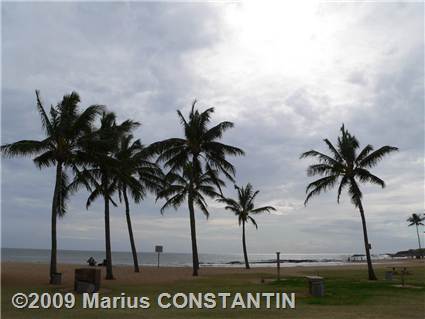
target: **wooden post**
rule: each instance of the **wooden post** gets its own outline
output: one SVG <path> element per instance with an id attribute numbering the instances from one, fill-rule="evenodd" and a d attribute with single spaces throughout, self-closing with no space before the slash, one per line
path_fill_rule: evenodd
<path id="1" fill-rule="evenodd" d="M 160 253 L 163 252 L 163 246 L 159 245 L 158 245 L 156 246 L 155 247 L 155 253 L 156 251 L 158 255 L 157 256 L 157 268 L 161 267 L 160 266 Z"/>
<path id="2" fill-rule="evenodd" d="M 280 252 L 276 252 L 277 258 L 277 279 L 279 282 L 280 278 Z"/>

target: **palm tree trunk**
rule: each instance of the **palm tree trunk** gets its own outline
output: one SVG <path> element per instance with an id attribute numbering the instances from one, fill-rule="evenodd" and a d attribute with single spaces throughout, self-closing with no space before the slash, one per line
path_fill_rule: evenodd
<path id="1" fill-rule="evenodd" d="M 189 193 L 188 198 L 188 202 L 190 217 L 190 225 L 191 233 L 192 249 L 193 269 L 193 276 L 198 276 L 199 263 L 197 247 L 196 234 L 195 216 L 194 212 L 193 199 L 192 194 Z"/>
<path id="2" fill-rule="evenodd" d="M 57 226 L 56 228 L 57 222 L 57 218 L 58 212 L 57 210 L 58 206 L 59 192 L 61 187 L 62 175 L 62 163 L 58 162 L 56 169 L 56 178 L 54 191 L 52 204 L 51 221 L 51 248 L 50 271 L 50 284 L 54 283 L 53 282 L 53 275 L 57 273 Z"/>
<path id="3" fill-rule="evenodd" d="M 131 222 L 130 213 L 129 203 L 127 195 L 126 189 L 124 186 L 123 193 L 125 203 L 126 213 L 126 217 L 128 229 L 130 240 L 131 248 L 133 257 L 134 267 L 134 271 L 139 273 L 139 269 L 137 253 L 135 245 Z"/>
<path id="4" fill-rule="evenodd" d="M 248 263 L 248 258 L 246 246 L 245 231 L 245 221 L 243 221 L 242 224 L 242 230 L 243 228 L 242 235 L 243 249 L 245 264 L 246 269 L 250 269 L 249 262 Z"/>
<path id="5" fill-rule="evenodd" d="M 110 229 L 109 208 L 109 199 L 106 194 L 105 196 L 104 194 L 105 210 L 105 233 L 106 255 L 106 259 L 107 263 L 106 268 L 106 275 L 105 279 L 110 280 L 110 279 L 114 279 L 112 269 L 112 265 L 111 246 Z"/>
<path id="6" fill-rule="evenodd" d="M 416 224 L 416 228 L 418 240 L 419 250 L 419 256 L 423 257 L 423 254 L 421 250 L 421 245 L 419 233 L 418 228 L 418 224 Z"/>
<path id="7" fill-rule="evenodd" d="M 370 249 L 367 232 L 366 222 L 363 207 L 361 201 L 359 204 L 359 210 L 361 215 L 363 230 L 365 248 L 367 261 L 368 269 L 368 276 L 369 280 L 377 280 L 377 278 L 374 272 L 370 255 Z"/>

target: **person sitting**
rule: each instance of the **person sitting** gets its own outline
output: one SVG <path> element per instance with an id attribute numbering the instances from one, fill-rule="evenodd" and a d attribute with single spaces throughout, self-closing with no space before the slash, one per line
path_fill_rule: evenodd
<path id="1" fill-rule="evenodd" d="M 107 260 L 105 259 L 104 258 L 103 262 L 98 264 L 98 266 L 105 266 L 105 268 L 107 264 Z"/>
<path id="2" fill-rule="evenodd" d="M 92 257 L 90 257 L 87 261 L 87 262 L 91 267 L 96 266 L 96 262 L 97 263 L 95 259 Z"/>

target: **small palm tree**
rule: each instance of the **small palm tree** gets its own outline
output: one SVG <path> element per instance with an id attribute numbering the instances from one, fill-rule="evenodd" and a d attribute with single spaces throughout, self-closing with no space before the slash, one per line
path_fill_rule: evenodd
<path id="1" fill-rule="evenodd" d="M 66 212 L 66 201 L 69 195 L 67 188 L 68 180 L 66 169 L 75 165 L 77 161 L 77 154 L 83 154 L 81 147 L 86 137 L 91 131 L 93 123 L 96 118 L 104 107 L 97 105 L 93 105 L 80 112 L 79 108 L 80 96 L 75 92 L 64 96 L 62 100 L 55 106 L 51 106 L 49 114 L 47 113 L 41 101 L 39 91 L 36 90 L 37 110 L 40 115 L 42 126 L 45 136 L 44 140 L 24 140 L 1 146 L 1 152 L 6 157 L 29 156 L 36 156 L 33 160 L 37 167 L 41 169 L 46 167 L 55 166 L 56 170 L 55 185 L 53 195 L 51 214 L 51 240 L 50 277 L 50 283 L 53 283 L 53 277 L 57 272 L 57 236 L 56 231 L 57 217 L 63 217 Z"/>
<path id="2" fill-rule="evenodd" d="M 86 205 L 87 209 L 98 197 L 103 197 L 104 203 L 105 233 L 106 271 L 106 279 L 113 279 L 111 246 L 110 227 L 110 204 L 117 206 L 112 197 L 118 190 L 120 182 L 126 183 L 133 193 L 142 193 L 140 182 L 132 176 L 127 175 L 125 171 L 121 171 L 122 165 L 119 160 L 114 157 L 119 148 L 119 142 L 122 137 L 128 134 L 139 125 L 139 123 L 128 120 L 120 124 L 116 124 L 116 117 L 115 113 L 109 112 L 104 112 L 101 119 L 101 126 L 91 134 L 85 145 L 87 156 L 80 156 L 80 160 L 83 165 L 83 169 L 76 172 L 76 178 L 69 188 L 75 191 L 80 185 L 84 185 L 90 193 Z"/>
<path id="3" fill-rule="evenodd" d="M 369 280 L 376 280 L 370 256 L 370 245 L 368 239 L 365 215 L 362 203 L 362 194 L 358 182 L 364 183 L 367 182 L 378 185 L 384 188 L 385 184 L 383 180 L 371 173 L 368 169 L 372 168 L 385 156 L 399 149 L 391 146 L 384 146 L 376 150 L 371 145 L 367 145 L 358 154 L 359 143 L 356 137 L 348 132 L 343 125 L 340 130 L 341 134 L 338 140 L 336 148 L 328 139 L 324 140 L 332 155 L 327 155 L 317 151 L 311 150 L 302 154 L 300 158 L 312 157 L 317 158 L 319 163 L 315 164 L 309 166 L 307 172 L 308 176 L 324 176 L 309 184 L 306 189 L 307 196 L 305 200 L 305 206 L 310 198 L 332 188 L 339 183 L 337 201 L 339 203 L 341 193 L 344 188 L 347 188 L 353 204 L 359 210 L 362 222 L 365 248 L 368 267 L 368 274 Z"/>
<path id="4" fill-rule="evenodd" d="M 215 198 L 221 195 L 216 190 L 217 187 L 224 186 L 224 182 L 218 177 L 216 171 L 208 170 L 205 172 L 195 172 L 193 168 L 190 164 L 185 165 L 179 174 L 171 172 L 166 175 L 164 188 L 158 193 L 157 199 L 162 198 L 166 198 L 166 203 L 162 206 L 161 211 L 162 215 L 166 209 L 172 207 L 175 209 L 179 208 L 187 199 L 190 217 L 192 236 L 193 265 L 193 276 L 198 276 L 199 262 L 196 246 L 197 247 L 195 232 L 196 232 L 195 221 L 195 215 L 194 206 L 197 206 L 204 214 L 208 219 L 209 215 L 208 206 L 205 197 Z"/>
<path id="5" fill-rule="evenodd" d="M 133 176 L 140 183 L 135 187 L 125 179 L 117 178 L 117 185 L 120 202 L 124 200 L 125 206 L 126 218 L 130 240 L 135 272 L 139 272 L 139 266 L 136 248 L 132 228 L 128 195 L 132 197 L 135 203 L 138 203 L 144 199 L 147 190 L 157 193 L 161 189 L 163 181 L 162 172 L 156 164 L 149 161 L 152 155 L 143 145 L 139 139 L 133 141 L 133 136 L 130 134 L 121 137 L 118 147 L 114 156 L 119 161 L 120 167 L 120 171 L 126 176 Z"/>
<path id="6" fill-rule="evenodd" d="M 207 171 L 211 171 L 210 177 L 218 176 L 218 172 L 223 174 L 232 181 L 235 173 L 235 168 L 226 158 L 227 155 L 235 156 L 245 154 L 240 148 L 224 144 L 218 141 L 222 138 L 224 132 L 233 126 L 232 122 L 222 122 L 212 127 L 209 126 L 214 108 L 210 108 L 202 112 L 195 108 L 197 102 L 194 101 L 187 120 L 180 111 L 176 111 L 184 130 L 184 138 L 172 138 L 154 143 L 149 147 L 154 151 L 159 154 L 158 161 L 163 162 L 166 168 L 169 168 L 171 173 L 181 173 L 182 170 L 188 170 L 187 165 L 191 165 L 189 182 L 191 189 L 196 189 L 195 180 L 199 178 L 203 171 L 203 167 Z M 199 268 L 198 252 L 196 242 L 195 219 L 195 215 L 190 212 L 190 217 L 193 263 L 195 269 L 193 275 L 196 276 Z M 188 196 L 189 206 L 193 206 L 194 196 Z M 216 185 L 221 193 L 219 180 Z"/>
<path id="7" fill-rule="evenodd" d="M 246 270 L 250 268 L 248 258 L 246 246 L 245 228 L 245 224 L 250 221 L 254 224 L 257 229 L 258 229 L 257 223 L 251 215 L 267 212 L 273 211 L 277 210 L 271 206 L 267 206 L 256 208 L 254 206 L 254 198 L 258 195 L 259 191 L 254 191 L 251 184 L 249 183 L 244 187 L 239 187 L 235 185 L 238 195 L 237 199 L 228 198 L 222 197 L 216 200 L 222 203 L 226 204 L 225 209 L 234 212 L 238 219 L 239 225 L 243 224 L 242 225 L 242 238 L 243 250 Z"/>
<path id="8" fill-rule="evenodd" d="M 415 225 L 416 227 L 418 242 L 420 254 L 423 256 L 423 254 L 421 251 L 421 244 L 418 227 L 421 225 L 421 226 L 425 225 L 421 222 L 425 220 L 425 216 L 422 216 L 418 214 L 414 213 L 406 220 L 411 224 L 408 225 L 409 227 Z"/>

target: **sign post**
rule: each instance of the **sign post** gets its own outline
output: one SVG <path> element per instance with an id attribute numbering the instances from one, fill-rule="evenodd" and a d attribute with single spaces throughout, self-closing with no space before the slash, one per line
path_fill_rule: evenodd
<path id="1" fill-rule="evenodd" d="M 280 252 L 276 252 L 277 258 L 277 279 L 279 282 L 280 278 Z"/>
<path id="2" fill-rule="evenodd" d="M 160 265 L 160 253 L 164 252 L 163 251 L 163 246 L 161 245 L 156 245 L 155 248 L 155 252 L 159 255 L 156 257 L 158 257 L 157 262 L 157 266 L 159 269 Z"/>

